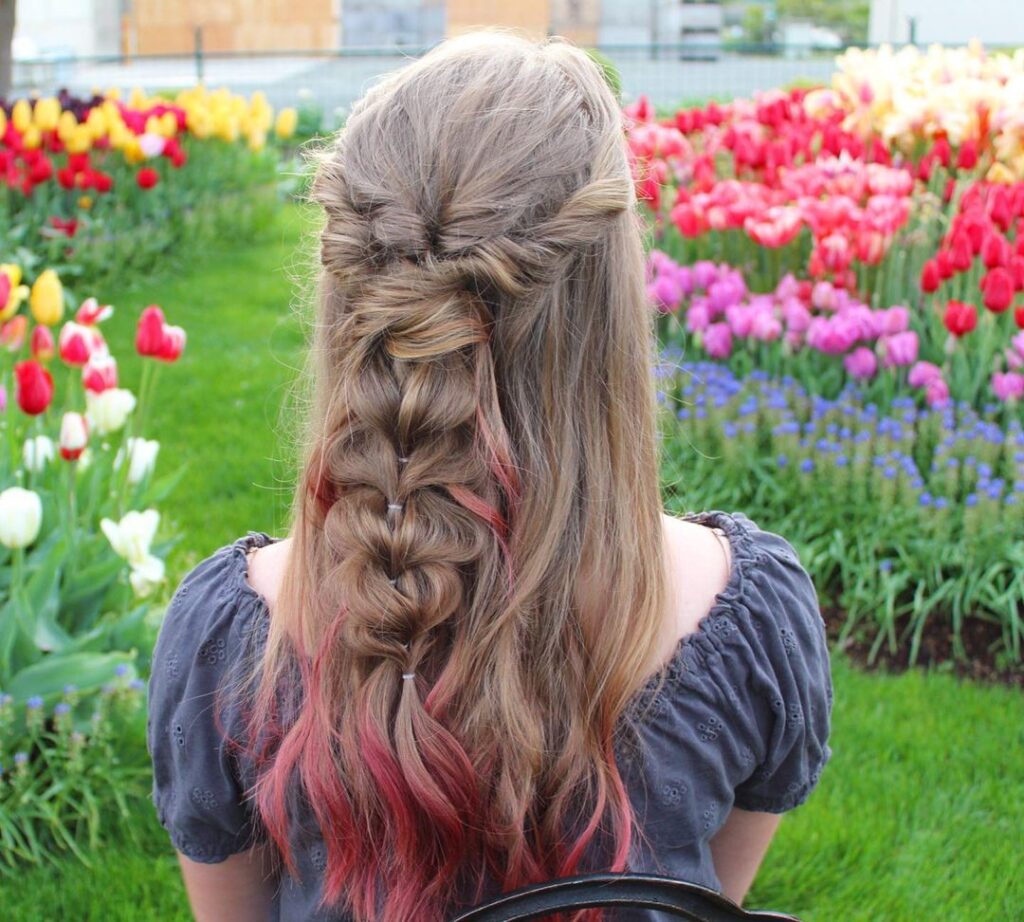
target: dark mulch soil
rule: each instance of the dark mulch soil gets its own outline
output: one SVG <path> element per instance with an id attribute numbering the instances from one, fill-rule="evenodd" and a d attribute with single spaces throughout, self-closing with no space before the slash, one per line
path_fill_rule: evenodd
<path id="1" fill-rule="evenodd" d="M 909 663 L 909 641 L 902 643 L 895 654 L 889 651 L 887 640 L 882 643 L 872 664 L 867 661 L 875 637 L 859 625 L 841 647 L 842 651 L 861 668 L 871 671 L 899 673 L 911 668 L 947 670 L 960 677 L 1024 689 L 1024 664 L 1010 665 L 998 661 L 995 652 L 1003 648 L 1001 626 L 975 618 L 966 618 L 962 628 L 962 638 L 967 658 L 954 659 L 953 634 L 948 622 L 938 618 L 929 618 L 923 632 L 916 662 L 912 668 Z M 835 645 L 845 622 L 845 614 L 836 607 L 824 607 L 822 611 L 829 640 Z M 910 618 L 905 616 L 896 620 L 896 637 L 901 638 Z"/>

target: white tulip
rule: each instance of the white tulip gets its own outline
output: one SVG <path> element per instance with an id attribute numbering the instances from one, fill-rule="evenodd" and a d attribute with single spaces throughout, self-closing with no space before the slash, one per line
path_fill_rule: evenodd
<path id="1" fill-rule="evenodd" d="M 152 593 L 155 588 L 164 581 L 165 566 L 163 560 L 153 555 L 149 555 L 138 565 L 133 565 L 129 576 L 129 580 L 134 592 L 140 597 L 144 597 Z"/>
<path id="2" fill-rule="evenodd" d="M 0 543 L 9 549 L 24 548 L 32 544 L 39 535 L 42 519 L 42 505 L 39 495 L 31 491 L 18 487 L 11 487 L 0 493 Z"/>
<path id="3" fill-rule="evenodd" d="M 154 469 L 159 449 L 159 441 L 132 437 L 127 440 L 127 447 L 129 459 L 129 470 L 128 477 L 129 483 L 136 484 L 147 478 Z M 120 467 L 124 457 L 124 449 L 119 449 L 115 457 L 114 463 L 115 467 Z"/>
<path id="4" fill-rule="evenodd" d="M 38 435 L 26 440 L 23 447 L 23 462 L 26 469 L 33 473 L 40 473 L 55 457 L 55 445 L 52 439 L 45 435 Z"/>
<path id="5" fill-rule="evenodd" d="M 88 443 L 89 436 L 87 423 L 82 414 L 75 412 L 68 412 L 63 415 L 60 432 L 60 448 L 62 457 L 68 460 L 77 460 L 84 451 Z"/>
<path id="6" fill-rule="evenodd" d="M 149 551 L 159 523 L 160 515 L 156 510 L 151 509 L 144 511 L 130 511 L 117 523 L 107 518 L 102 519 L 100 525 L 115 552 L 134 566 L 142 566 L 150 555 Z"/>
<path id="7" fill-rule="evenodd" d="M 133 411 L 136 405 L 136 398 L 129 390 L 118 388 L 111 388 L 98 393 L 86 390 L 87 418 L 90 424 L 100 434 L 109 434 L 123 427 L 129 414 Z"/>
<path id="8" fill-rule="evenodd" d="M 114 551 L 128 562 L 131 568 L 129 579 L 134 592 L 141 597 L 147 595 L 164 580 L 165 565 L 161 559 L 150 553 L 150 548 L 161 518 L 156 510 L 150 509 L 142 512 L 130 511 L 117 523 L 107 518 L 102 519 L 100 524 Z"/>

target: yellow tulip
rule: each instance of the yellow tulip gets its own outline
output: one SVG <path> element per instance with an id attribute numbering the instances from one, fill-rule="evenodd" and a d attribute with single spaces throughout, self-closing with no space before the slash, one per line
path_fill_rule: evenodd
<path id="1" fill-rule="evenodd" d="M 31 106 L 28 101 L 22 98 L 17 101 L 12 108 L 11 121 L 17 131 L 23 135 L 31 123 L 32 117 L 32 111 Z"/>
<path id="2" fill-rule="evenodd" d="M 109 100 L 119 100 L 121 97 L 121 92 L 120 88 L 116 87 L 110 87 L 105 91 L 104 96 Z"/>
<path id="3" fill-rule="evenodd" d="M 123 149 L 124 156 L 127 164 L 134 165 L 143 161 L 147 158 L 146 157 L 136 136 L 132 135 L 126 140 Z"/>
<path id="4" fill-rule="evenodd" d="M 60 322 L 64 314 L 63 291 L 62 285 L 56 272 L 52 269 L 47 269 L 39 274 L 31 288 L 30 297 L 30 307 L 32 315 L 38 323 L 48 326 L 53 326 Z"/>
<path id="5" fill-rule="evenodd" d="M 1015 182 L 1015 177 L 1012 171 L 1004 163 L 996 162 L 991 165 L 985 176 L 986 181 L 992 183 L 1011 184 Z"/>
<path id="6" fill-rule="evenodd" d="M 78 205 L 80 209 L 86 210 L 90 209 L 93 203 L 93 201 L 91 197 L 87 195 L 84 195 L 78 198 Z"/>
<path id="7" fill-rule="evenodd" d="M 35 149 L 40 147 L 41 143 L 41 134 L 38 128 L 33 124 L 29 124 L 26 128 L 22 135 L 22 140 L 23 146 L 27 149 Z"/>
<path id="8" fill-rule="evenodd" d="M 134 87 L 130 94 L 128 106 L 132 109 L 141 109 L 146 108 L 146 95 L 140 87 Z"/>
<path id="9" fill-rule="evenodd" d="M 91 149 L 92 143 L 92 135 L 89 127 L 85 124 L 81 124 L 76 126 L 69 136 L 65 141 L 66 150 L 70 153 L 83 153 Z"/>
<path id="10" fill-rule="evenodd" d="M 291 138 L 294 134 L 297 128 L 298 116 L 297 112 L 294 108 L 288 107 L 280 110 L 275 121 L 275 133 L 278 138 L 283 139 Z"/>
<path id="11" fill-rule="evenodd" d="M 89 130 L 91 136 L 94 141 L 99 139 L 107 133 L 108 127 L 107 119 L 104 110 L 99 107 L 95 107 L 90 110 L 85 123 Z"/>
<path id="12" fill-rule="evenodd" d="M 12 287 L 18 286 L 21 282 L 22 278 L 22 268 L 17 264 L 10 263 L 0 264 L 0 272 L 7 274 L 10 280 Z"/>
<path id="13" fill-rule="evenodd" d="M 159 118 L 154 115 L 150 115 L 145 122 L 144 133 L 159 134 L 161 125 Z"/>
<path id="14" fill-rule="evenodd" d="M 56 129 L 61 111 L 60 103 L 53 97 L 42 97 L 35 102 L 33 114 L 35 124 L 40 131 L 51 131 Z"/>
<path id="15" fill-rule="evenodd" d="M 65 142 L 77 126 L 77 120 L 73 112 L 69 110 L 64 110 L 59 116 L 56 130 L 59 138 Z"/>
<path id="16" fill-rule="evenodd" d="M 0 322 L 6 321 L 16 313 L 22 303 L 29 293 L 29 289 L 20 283 L 22 275 L 20 266 L 13 264 L 0 264 L 0 271 L 6 275 L 10 282 L 10 290 L 5 304 L 0 304 Z"/>
<path id="17" fill-rule="evenodd" d="M 6 132 L 7 124 L 7 119 L 5 111 L 0 107 L 0 136 Z"/>
<path id="18" fill-rule="evenodd" d="M 251 133 L 248 137 L 248 148 L 254 152 L 258 152 L 264 149 L 266 142 L 266 135 L 261 131 Z"/>
<path id="19" fill-rule="evenodd" d="M 161 125 L 163 129 L 161 133 L 166 137 L 172 137 L 176 134 L 178 127 L 178 122 L 177 117 L 174 112 L 166 111 L 160 118 Z"/>

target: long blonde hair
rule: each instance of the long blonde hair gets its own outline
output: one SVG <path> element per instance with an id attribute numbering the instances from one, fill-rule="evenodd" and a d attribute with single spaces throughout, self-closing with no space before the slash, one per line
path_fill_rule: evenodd
<path id="1" fill-rule="evenodd" d="M 317 315 L 311 348 L 314 380 L 302 475 L 294 502 L 290 555 L 268 636 L 251 722 L 261 745 L 254 802 L 287 867 L 293 869 L 295 792 L 312 810 L 326 849 L 323 902 L 345 905 L 357 920 L 439 921 L 458 892 L 479 899 L 488 873 L 505 889 L 588 869 L 625 870 L 636 825 L 614 751 L 619 719 L 644 680 L 661 632 L 665 587 L 654 376 L 657 340 L 644 292 L 642 222 L 636 211 L 620 109 L 599 68 L 583 51 L 558 38 L 539 42 L 487 31 L 450 40 L 368 90 L 332 141 L 317 152 L 311 199 L 323 209 Z M 604 832 L 612 834 L 606 853 L 594 850 Z"/>

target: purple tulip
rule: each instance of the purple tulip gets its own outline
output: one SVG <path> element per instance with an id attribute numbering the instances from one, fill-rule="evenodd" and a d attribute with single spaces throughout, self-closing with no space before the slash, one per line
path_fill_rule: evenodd
<path id="1" fill-rule="evenodd" d="M 691 332 L 696 332 L 706 330 L 711 322 L 711 316 L 705 299 L 696 299 L 690 306 L 687 312 L 686 317 L 687 328 Z"/>
<path id="2" fill-rule="evenodd" d="M 810 323 L 812 314 L 798 297 L 787 297 L 782 301 L 781 306 L 782 315 L 788 330 L 795 332 L 804 332 Z"/>
<path id="3" fill-rule="evenodd" d="M 944 405 L 949 401 L 950 395 L 948 385 L 942 377 L 937 377 L 930 380 L 926 386 L 926 399 L 929 405 L 934 407 Z"/>
<path id="4" fill-rule="evenodd" d="M 882 333 L 889 335 L 903 332 L 909 329 L 909 324 L 910 316 L 908 308 L 901 305 L 893 306 L 882 312 L 884 319 Z"/>
<path id="5" fill-rule="evenodd" d="M 908 382 L 911 387 L 926 387 L 932 380 L 942 378 L 942 370 L 937 366 L 932 363 L 925 361 L 918 361 L 911 369 L 908 376 Z"/>
<path id="6" fill-rule="evenodd" d="M 782 324 L 769 307 L 768 309 L 754 309 L 751 327 L 751 336 L 760 341 L 774 341 L 782 335 Z"/>
<path id="7" fill-rule="evenodd" d="M 728 325 L 734 335 L 740 338 L 745 338 L 751 335 L 753 319 L 753 312 L 750 307 L 745 305 L 734 304 L 725 309 L 725 314 Z"/>
<path id="8" fill-rule="evenodd" d="M 713 282 L 717 279 L 719 274 L 717 265 L 704 259 L 694 264 L 692 269 L 695 285 L 697 289 L 707 290 Z"/>
<path id="9" fill-rule="evenodd" d="M 676 280 L 670 272 L 662 272 L 648 288 L 648 295 L 662 313 L 672 312 L 679 308 L 682 300 L 683 294 Z"/>

